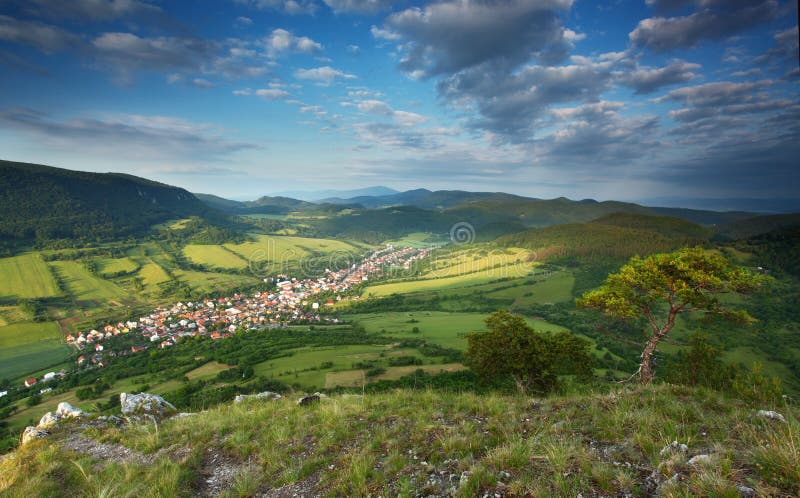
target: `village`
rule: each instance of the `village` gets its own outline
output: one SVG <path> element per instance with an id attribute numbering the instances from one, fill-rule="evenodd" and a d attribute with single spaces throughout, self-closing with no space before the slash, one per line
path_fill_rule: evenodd
<path id="1" fill-rule="evenodd" d="M 238 294 L 228 297 L 189 302 L 178 302 L 169 307 L 159 307 L 139 319 L 105 325 L 102 329 L 66 335 L 65 341 L 83 353 L 77 359 L 78 366 L 89 364 L 102 367 L 114 356 L 138 353 L 154 347 L 163 349 L 175 345 L 182 337 L 207 336 L 214 340 L 227 338 L 239 330 L 258 330 L 280 328 L 299 323 L 318 324 L 336 324 L 340 321 L 330 313 L 336 302 L 346 298 L 356 287 L 369 281 L 387 276 L 393 271 L 409 269 L 413 263 L 428 256 L 430 248 L 398 248 L 388 245 L 369 254 L 359 262 L 338 270 L 327 269 L 322 277 L 300 279 L 282 275 L 263 279 L 265 283 L 274 285 L 270 291 L 256 292 L 251 295 Z M 136 334 L 141 337 L 141 342 L 130 347 L 129 351 L 107 351 L 103 341 L 121 334 Z M 36 383 L 37 378 L 26 379 L 26 388 Z M 358 299 L 359 295 L 352 295 L 351 299 Z"/>

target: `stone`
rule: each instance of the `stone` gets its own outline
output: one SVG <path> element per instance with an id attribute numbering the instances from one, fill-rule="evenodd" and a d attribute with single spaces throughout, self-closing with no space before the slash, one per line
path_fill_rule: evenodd
<path id="1" fill-rule="evenodd" d="M 50 428 L 56 425 L 60 421 L 61 417 L 57 415 L 52 412 L 46 412 L 41 418 L 39 422 L 35 428 L 44 429 Z"/>
<path id="2" fill-rule="evenodd" d="M 58 406 L 56 412 L 56 416 L 63 418 L 79 418 L 85 416 L 86 414 L 84 411 L 76 407 L 73 407 L 70 403 L 66 402 L 61 402 Z"/>
<path id="3" fill-rule="evenodd" d="M 677 453 L 686 454 L 690 448 L 685 444 L 679 444 L 676 440 L 661 449 L 659 455 L 662 457 L 668 456 Z"/>
<path id="4" fill-rule="evenodd" d="M 746 498 L 751 498 L 756 496 L 756 490 L 748 486 L 740 485 L 737 488 L 737 489 L 741 497 Z"/>
<path id="5" fill-rule="evenodd" d="M 149 421 L 158 422 L 177 414 L 177 410 L 173 405 L 157 395 L 146 393 L 133 394 L 121 393 L 120 398 L 121 413 L 131 422 L 136 422 Z"/>
<path id="6" fill-rule="evenodd" d="M 710 463 L 712 459 L 710 455 L 706 454 L 700 454 L 691 458 L 687 463 L 690 465 L 702 465 Z"/>
<path id="7" fill-rule="evenodd" d="M 21 444 L 24 445 L 32 441 L 45 438 L 49 435 L 48 431 L 39 428 L 28 426 L 24 431 L 22 437 Z"/>
<path id="8" fill-rule="evenodd" d="M 268 391 L 267 391 L 256 394 L 248 395 L 237 395 L 234 400 L 234 403 L 238 404 L 246 400 L 263 400 L 265 401 L 282 399 L 280 394 Z"/>
<path id="9" fill-rule="evenodd" d="M 319 394 L 315 393 L 315 394 L 304 396 L 297 400 L 297 406 L 308 406 L 319 402 L 320 398 Z"/>
<path id="10" fill-rule="evenodd" d="M 786 421 L 783 415 L 777 412 L 769 410 L 760 410 L 757 412 L 757 416 L 781 422 L 786 424 Z"/>

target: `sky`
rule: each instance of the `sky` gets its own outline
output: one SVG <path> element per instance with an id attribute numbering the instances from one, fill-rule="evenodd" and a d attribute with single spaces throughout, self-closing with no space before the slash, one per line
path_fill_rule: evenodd
<path id="1" fill-rule="evenodd" d="M 286 190 L 344 189 L 381 185 L 401 190 L 416 188 L 503 191 L 543 198 L 557 197 L 631 200 L 800 199 L 800 72 L 798 68 L 797 2 L 770 0 L 642 0 L 597 2 L 584 0 L 397 1 L 385 0 L 0 0 L 0 158 L 82 170 L 126 172 L 205 193 L 245 200 Z"/>

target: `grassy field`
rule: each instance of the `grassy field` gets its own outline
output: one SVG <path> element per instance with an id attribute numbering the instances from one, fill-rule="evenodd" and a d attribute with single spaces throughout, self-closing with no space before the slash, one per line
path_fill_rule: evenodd
<path id="1" fill-rule="evenodd" d="M 499 297 L 514 298 L 514 302 L 512 306 L 519 306 L 531 304 L 556 303 L 568 301 L 572 299 L 572 290 L 574 283 L 574 278 L 572 274 L 568 272 L 559 272 L 544 280 L 531 285 L 518 286 L 499 290 L 487 294 L 488 297 L 496 298 Z"/>
<path id="2" fill-rule="evenodd" d="M 36 323 L 29 322 L 7 325 L 0 327 L 0 378 L 13 379 L 63 361 L 70 353 L 70 348 L 62 343 L 60 331 L 57 322 L 48 322 Z"/>
<path id="3" fill-rule="evenodd" d="M 113 259 L 109 258 L 103 258 L 98 260 L 99 272 L 104 275 L 112 274 L 120 272 L 131 272 L 137 269 L 137 263 L 128 257 L 123 258 L 117 258 Z"/>
<path id="4" fill-rule="evenodd" d="M 168 274 L 163 269 L 163 268 L 154 262 L 150 262 L 142 266 L 142 267 L 138 274 L 141 279 L 146 291 L 151 292 L 158 290 L 158 284 L 169 280 L 170 278 Z"/>
<path id="5" fill-rule="evenodd" d="M 482 313 L 453 313 L 430 311 L 432 312 L 390 312 L 348 315 L 349 319 L 362 325 L 368 332 L 375 333 L 384 331 L 389 335 L 401 338 L 418 338 L 443 346 L 463 350 L 466 346 L 465 334 L 470 332 L 486 330 L 484 320 L 489 315 Z M 528 318 L 528 323 L 537 330 L 544 331 L 557 331 L 566 330 L 561 327 L 539 320 Z M 415 326 L 419 329 L 419 333 L 411 332 Z"/>
<path id="6" fill-rule="evenodd" d="M 55 261 L 50 263 L 64 283 L 69 293 L 78 301 L 96 301 L 107 303 L 114 300 L 125 299 L 129 294 L 112 282 L 96 276 L 89 272 L 81 263 L 74 261 Z"/>
<path id="7" fill-rule="evenodd" d="M 13 300 L 56 296 L 60 293 L 57 284 L 46 264 L 39 254 L 32 253 L 8 258 L 0 258 L 0 300 Z"/>
<path id="8" fill-rule="evenodd" d="M 225 247 L 240 255 L 245 260 L 262 266 L 268 262 L 271 263 L 265 269 L 272 273 L 279 273 L 286 269 L 294 267 L 304 258 L 327 255 L 331 256 L 333 264 L 342 259 L 351 259 L 364 253 L 363 248 L 338 240 L 309 238 L 290 236 L 262 235 L 255 235 L 256 240 L 239 244 L 225 244 Z"/>
<path id="9" fill-rule="evenodd" d="M 255 282 L 255 277 L 247 275 L 234 275 L 222 273 L 176 270 L 172 271 L 180 281 L 185 283 L 195 291 L 208 293 L 216 291 L 223 291 L 239 284 L 246 284 Z"/>
<path id="10" fill-rule="evenodd" d="M 365 289 L 364 295 L 379 297 L 394 294 L 404 294 L 425 291 L 456 289 L 461 287 L 484 284 L 503 278 L 517 278 L 527 275 L 535 267 L 535 263 L 521 263 L 512 265 L 448 277 L 389 283 L 370 286 Z"/>
<path id="11" fill-rule="evenodd" d="M 189 417 L 174 418 L 158 425 L 140 423 L 124 430 L 61 428 L 43 440 L 21 447 L 13 456 L 0 460 L 0 494 L 16 497 L 51 496 L 175 496 L 184 494 L 235 496 L 287 495 L 326 496 L 619 496 L 690 496 L 741 497 L 744 485 L 753 491 L 747 495 L 786 497 L 800 494 L 800 453 L 798 440 L 800 411 L 793 406 L 776 407 L 787 420 L 782 424 L 756 415 L 758 409 L 712 391 L 667 385 L 631 386 L 607 392 L 533 399 L 527 396 L 400 390 L 363 396 L 334 396 L 312 406 L 297 406 L 294 396 L 267 403 L 226 403 Z M 210 488 L 212 464 L 199 465 L 200 454 L 223 462 L 230 478 L 217 478 L 218 488 Z M 79 452 L 62 449 L 62 443 L 80 436 L 91 449 Z M 672 440 L 687 446 L 685 451 L 669 451 Z M 187 448 L 190 456 L 176 456 L 176 450 Z M 702 453 L 706 458 L 689 460 Z"/>
<path id="12" fill-rule="evenodd" d="M 308 389 L 314 388 L 318 389 L 326 386 L 326 374 L 333 371 L 352 370 L 354 362 L 379 359 L 382 353 L 404 354 L 403 350 L 391 350 L 391 346 L 377 345 L 349 345 L 345 346 L 304 348 L 292 350 L 290 356 L 267 360 L 254 366 L 255 374 L 274 378 L 288 384 L 298 384 Z M 325 362 L 331 362 L 332 366 L 325 369 L 318 368 Z"/>
<path id="13" fill-rule="evenodd" d="M 186 377 L 193 381 L 196 380 L 205 380 L 213 378 L 220 372 L 232 368 L 228 365 L 225 365 L 215 361 L 212 361 L 186 373 Z"/>
<path id="14" fill-rule="evenodd" d="M 525 263 L 530 255 L 530 251 L 518 248 L 508 248 L 506 249 L 497 249 L 479 250 L 473 249 L 440 255 L 435 251 L 432 256 L 431 270 L 422 275 L 422 278 L 436 278 L 451 277 L 484 271 L 497 267 L 500 277 L 524 275 L 531 266 Z M 519 269 L 516 272 L 514 267 L 518 265 Z M 517 273 L 522 270 L 521 274 Z"/>
<path id="15" fill-rule="evenodd" d="M 184 255 L 192 262 L 213 267 L 227 269 L 238 269 L 247 267 L 247 261 L 240 256 L 220 246 L 212 245 L 187 245 L 183 250 Z"/>
<path id="16" fill-rule="evenodd" d="M 440 238 L 430 233 L 420 232 L 414 232 L 402 238 L 388 241 L 385 243 L 393 245 L 396 247 L 405 247 L 422 248 L 431 246 L 441 242 Z"/>

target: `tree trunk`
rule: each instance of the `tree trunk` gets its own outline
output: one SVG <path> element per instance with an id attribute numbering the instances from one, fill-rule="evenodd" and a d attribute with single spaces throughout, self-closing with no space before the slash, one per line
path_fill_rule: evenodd
<path id="1" fill-rule="evenodd" d="M 660 335 L 654 335 L 648 341 L 641 356 L 641 361 L 639 371 L 640 383 L 644 385 L 649 384 L 652 380 L 654 375 L 654 371 L 652 367 L 652 356 L 660 339 Z"/>

